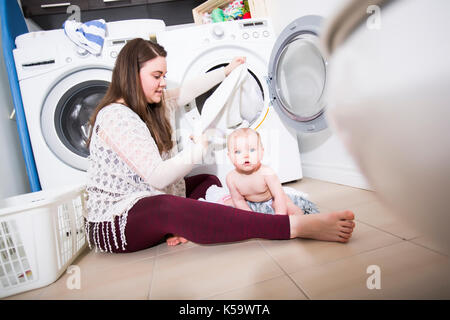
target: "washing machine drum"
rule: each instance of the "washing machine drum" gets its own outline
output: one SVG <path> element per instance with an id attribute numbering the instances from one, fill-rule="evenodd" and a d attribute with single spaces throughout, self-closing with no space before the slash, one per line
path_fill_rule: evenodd
<path id="1" fill-rule="evenodd" d="M 274 46 L 269 63 L 268 79 L 270 98 L 275 109 L 284 123 L 300 132 L 315 132 L 327 128 L 324 113 L 326 105 L 325 92 L 327 73 L 327 62 L 320 48 L 319 35 L 323 19 L 319 16 L 310 15 L 301 17 L 292 22 L 281 32 Z"/>
<path id="2" fill-rule="evenodd" d="M 91 129 L 90 118 L 98 104 L 108 89 L 109 83 L 104 81 L 98 81 L 94 80 L 81 83 L 70 89 L 60 100 L 55 110 L 54 118 L 56 131 L 60 140 L 68 149 L 82 157 L 87 157 L 89 154 L 87 143 Z"/>
<path id="3" fill-rule="evenodd" d="M 74 81 L 80 76 L 85 76 L 86 69 L 79 75 L 68 77 L 59 82 L 50 92 L 44 104 L 41 115 L 41 123 L 43 136 L 52 152 L 63 162 L 72 167 L 83 171 L 87 170 L 87 157 L 89 156 L 88 141 L 91 130 L 90 118 L 98 104 L 105 94 L 109 86 L 110 71 L 102 70 L 100 74 L 90 75 L 91 80 L 83 81 Z"/>
<path id="4" fill-rule="evenodd" d="M 252 70 L 248 68 L 249 75 L 249 79 L 251 83 L 249 87 L 254 95 L 256 100 L 261 102 L 256 105 L 252 105 L 252 108 L 247 112 L 243 112 L 241 109 L 241 117 L 248 122 L 248 125 L 252 125 L 259 117 L 264 107 L 264 91 L 261 82 Z M 199 113 L 202 114 L 203 108 L 206 101 L 214 92 L 218 88 L 220 84 L 218 84 L 195 99 L 195 105 Z M 216 65 L 208 69 L 207 72 L 223 67 L 227 65 L 226 63 Z M 223 124 L 224 128 L 228 125 Z"/>

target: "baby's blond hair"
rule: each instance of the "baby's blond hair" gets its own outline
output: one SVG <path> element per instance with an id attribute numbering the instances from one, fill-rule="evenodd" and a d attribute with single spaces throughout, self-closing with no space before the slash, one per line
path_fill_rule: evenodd
<path id="1" fill-rule="evenodd" d="M 229 151 L 232 139 L 236 137 L 244 136 L 248 137 L 251 133 L 256 134 L 256 135 L 258 139 L 258 143 L 262 146 L 260 134 L 255 130 L 251 128 L 240 128 L 235 130 L 230 134 L 228 135 L 227 140 L 227 147 Z"/>

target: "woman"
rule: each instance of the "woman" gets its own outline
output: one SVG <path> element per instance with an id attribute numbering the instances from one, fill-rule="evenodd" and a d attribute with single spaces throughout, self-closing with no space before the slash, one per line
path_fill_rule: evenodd
<path id="1" fill-rule="evenodd" d="M 161 243 L 167 235 L 178 235 L 168 239 L 169 246 L 188 240 L 202 244 L 238 241 L 251 238 L 286 239 L 297 237 L 305 237 L 323 240 L 346 242 L 350 237 L 354 226 L 352 213 L 348 211 L 311 215 L 268 215 L 250 212 L 216 204 L 195 200 L 204 196 L 207 189 L 214 184 L 222 186 L 216 176 L 201 175 L 185 178 L 195 163 L 200 163 L 208 141 L 202 137 L 192 138 L 191 145 L 186 146 L 182 152 L 177 151 L 174 129 L 176 108 L 183 106 L 222 81 L 233 69 L 244 62 L 245 58 L 236 58 L 227 66 L 204 74 L 178 89 L 166 90 L 165 76 L 167 71 L 165 50 L 158 44 L 141 39 L 134 39 L 124 46 L 117 58 L 110 87 L 94 113 L 92 119 L 93 128 L 90 143 L 87 191 L 87 232 L 89 241 L 102 251 L 115 252 L 131 252 L 147 248 Z"/>

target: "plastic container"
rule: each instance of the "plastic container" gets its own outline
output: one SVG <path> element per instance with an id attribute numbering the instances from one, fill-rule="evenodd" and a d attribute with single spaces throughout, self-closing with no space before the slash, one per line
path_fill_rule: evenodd
<path id="1" fill-rule="evenodd" d="M 194 22 L 198 25 L 203 24 L 203 15 L 205 12 L 211 14 L 212 11 L 217 8 L 225 9 L 232 1 L 228 0 L 209 0 L 196 7 L 192 10 Z M 248 0 L 249 7 L 252 18 L 264 18 L 268 16 L 268 9 L 267 0 Z"/>
<path id="2" fill-rule="evenodd" d="M 87 245 L 85 234 L 83 213 L 85 209 L 84 200 L 84 186 L 78 186 L 64 189 L 42 191 L 21 195 L 0 200 L 0 298 L 8 296 L 49 285 L 58 279 L 65 271 L 70 264 Z"/>

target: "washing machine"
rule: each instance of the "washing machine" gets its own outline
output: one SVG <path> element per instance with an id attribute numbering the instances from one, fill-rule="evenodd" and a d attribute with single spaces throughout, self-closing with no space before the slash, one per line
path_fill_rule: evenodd
<path id="1" fill-rule="evenodd" d="M 165 29 L 165 24 L 162 20 L 148 19 L 135 19 L 107 23 L 107 33 L 101 55 L 95 56 L 80 48 L 67 38 L 63 29 L 27 33 L 16 38 L 16 48 L 13 52 L 22 96 L 25 115 L 38 174 L 42 189 L 56 188 L 67 185 L 72 185 L 85 183 L 86 177 L 88 149 L 87 142 L 90 131 L 89 118 L 109 86 L 116 57 L 127 41 L 138 37 L 150 39 Z"/>
<path id="2" fill-rule="evenodd" d="M 184 27 L 166 31 L 159 38 L 159 43 L 164 46 L 168 53 L 167 61 L 168 65 L 167 82 L 169 86 L 178 86 L 190 78 L 226 65 L 236 56 L 245 56 L 248 70 L 252 80 L 259 87 L 264 102 L 258 112 L 259 116 L 249 123 L 249 127 L 257 130 L 260 134 L 264 148 L 264 157 L 262 162 L 275 170 L 282 183 L 302 179 L 301 161 L 296 132 L 299 130 L 305 132 L 314 132 L 327 128 L 323 113 L 324 107 L 323 94 L 326 81 L 326 62 L 319 49 L 318 32 L 322 19 L 318 16 L 305 16 L 294 21 L 280 36 L 276 38 L 270 19 L 251 19 Z M 201 120 L 201 114 L 204 102 L 214 91 L 215 87 L 180 109 L 177 119 L 177 139 L 180 149 L 197 123 Z M 214 143 L 213 148 L 213 156 L 193 170 L 190 174 L 208 173 L 217 175 L 224 184 L 227 172 L 234 168 L 227 156 L 226 143 Z M 226 121 L 218 120 L 217 134 L 224 142 L 226 137 L 235 128 L 227 128 Z M 225 117 L 226 113 L 222 112 L 220 116 Z"/>

